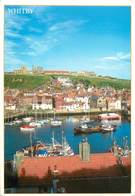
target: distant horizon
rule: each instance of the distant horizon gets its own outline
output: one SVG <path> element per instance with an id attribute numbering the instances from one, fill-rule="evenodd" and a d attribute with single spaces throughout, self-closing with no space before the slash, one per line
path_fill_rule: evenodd
<path id="1" fill-rule="evenodd" d="M 132 80 L 130 78 L 128 79 L 115 77 L 110 75 L 104 75 L 98 74 L 94 71 L 90 70 L 92 71 L 88 70 L 90 71 L 86 70 L 81 70 L 75 71 L 77 70 L 72 71 L 74 70 L 70 70 L 62 69 L 64 70 L 56 69 L 43 69 L 44 73 L 46 71 L 55 71 L 66 72 L 73 73 L 71 72 L 80 73 L 84 73 L 82 72 L 87 73 L 94 73 L 97 75 L 94 77 L 99 76 L 106 77 L 110 77 L 118 79 L 127 80 Z M 22 67 L 20 67 L 14 70 L 6 71 L 5 69 L 4 73 L 10 73 L 11 71 L 11 73 L 15 71 L 16 70 L 18 70 Z M 32 71 L 32 69 L 33 68 L 29 67 L 28 71 Z M 27 74 L 23 74 L 21 75 L 25 75 Z M 62 75 L 66 77 L 68 76 Z"/>
<path id="2" fill-rule="evenodd" d="M 78 70 L 85 71 L 94 72 L 98 75 L 107 76 L 130 80 L 131 76 L 130 70 L 131 64 L 131 48 L 130 44 L 131 38 L 131 8 L 127 6 L 63 6 L 5 6 L 5 55 L 4 53 L 5 72 L 11 72 L 11 71 L 19 68 L 21 64 L 28 65 L 29 70 L 34 65 L 42 65 L 43 68 L 47 70 L 69 70 L 73 72 Z"/>

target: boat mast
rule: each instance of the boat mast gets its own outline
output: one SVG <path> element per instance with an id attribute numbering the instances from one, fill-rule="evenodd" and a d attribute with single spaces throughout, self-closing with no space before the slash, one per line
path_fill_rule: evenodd
<path id="1" fill-rule="evenodd" d="M 31 130 L 30 132 L 30 140 L 31 152 L 31 158 L 33 156 L 32 143 L 32 139 Z"/>
<path id="2" fill-rule="evenodd" d="M 37 120 L 36 109 L 35 110 L 35 122 L 37 122 Z M 34 136 L 36 140 L 36 131 L 37 127 L 35 127 Z"/>
<path id="3" fill-rule="evenodd" d="M 54 148 L 54 131 L 52 129 L 52 144 Z"/>
<path id="4" fill-rule="evenodd" d="M 89 121 L 90 119 L 91 108 L 90 104 L 91 106 L 90 102 L 91 104 L 91 99 L 90 96 L 88 101 L 89 107 Z"/>
<path id="5" fill-rule="evenodd" d="M 125 151 L 128 147 L 128 143 L 127 136 L 126 136 L 124 137 L 123 138 L 123 148 Z"/>
<path id="6" fill-rule="evenodd" d="M 62 126 L 61 132 L 62 130 L 62 147 L 64 147 L 64 132 L 63 123 L 62 125 L 61 128 Z"/>

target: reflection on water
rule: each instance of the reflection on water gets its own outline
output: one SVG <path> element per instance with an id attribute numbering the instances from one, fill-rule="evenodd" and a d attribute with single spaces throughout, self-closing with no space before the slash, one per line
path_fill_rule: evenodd
<path id="1" fill-rule="evenodd" d="M 69 116 L 71 117 L 66 117 L 62 118 L 62 119 L 64 123 L 64 134 L 66 137 L 68 142 L 76 154 L 78 153 L 79 149 L 78 145 L 82 140 L 85 137 L 87 137 L 88 141 L 90 144 L 90 150 L 92 153 L 99 152 L 105 152 L 107 151 L 111 148 L 112 144 L 112 140 L 113 142 L 114 138 L 121 147 L 123 143 L 123 137 L 127 136 L 128 138 L 128 144 L 130 148 L 130 122 L 126 121 L 122 121 L 121 125 L 117 127 L 116 131 L 111 133 L 107 133 L 101 134 L 103 133 L 98 133 L 79 135 L 74 135 L 74 127 L 76 127 L 80 121 L 81 121 L 82 117 L 73 117 Z M 8 160 L 13 158 L 13 154 L 18 150 L 26 146 L 30 145 L 29 137 L 29 133 L 25 131 L 25 133 L 20 131 L 19 127 L 12 126 L 5 126 L 5 159 Z M 33 132 L 32 138 L 35 139 L 35 138 L 43 141 L 47 143 L 49 142 L 50 144 L 52 136 L 53 132 L 54 133 L 55 139 L 59 142 L 61 142 L 62 136 L 60 127 L 54 128 L 49 127 L 51 126 L 47 126 L 45 127 L 37 128 L 37 129 L 34 134 Z M 92 119 L 95 117 L 93 116 L 90 118 Z"/>

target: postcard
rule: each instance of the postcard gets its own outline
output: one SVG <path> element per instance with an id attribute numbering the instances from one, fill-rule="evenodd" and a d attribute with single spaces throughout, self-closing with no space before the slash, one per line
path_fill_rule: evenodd
<path id="1" fill-rule="evenodd" d="M 4 14 L 4 61 L 3 76 L 4 80 L 3 89 L 3 106 L 4 110 L 3 119 L 4 123 L 3 128 L 3 136 L 4 140 L 3 145 L 3 187 L 3 194 L 31 193 L 42 194 L 59 193 L 71 194 L 69 193 L 110 194 L 133 194 L 132 157 L 132 146 L 131 121 L 132 117 L 131 112 L 132 108 L 131 97 L 131 33 L 132 29 L 131 24 L 131 5 L 96 5 L 44 4 L 38 5 L 6 4 L 3 6 Z"/>

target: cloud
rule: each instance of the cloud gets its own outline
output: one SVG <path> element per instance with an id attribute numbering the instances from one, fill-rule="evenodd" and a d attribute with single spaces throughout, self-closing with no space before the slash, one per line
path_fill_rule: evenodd
<path id="1" fill-rule="evenodd" d="M 101 58 L 97 59 L 98 64 L 93 67 L 95 68 L 97 72 L 101 72 L 103 74 L 102 72 L 105 72 L 105 74 L 110 75 L 110 73 L 114 74 L 114 75 L 116 74 L 117 75 L 124 72 L 125 70 L 125 73 L 128 72 L 126 73 L 130 72 L 130 54 L 129 52 L 127 53 L 123 52 L 119 52 L 115 54 L 116 55 L 105 56 Z"/>
<path id="2" fill-rule="evenodd" d="M 27 37 L 27 35 L 24 39 L 24 41 L 27 46 L 27 55 L 36 56 L 42 55 L 43 54 L 53 48 L 59 45 L 71 37 L 72 37 L 72 34 L 78 31 L 81 27 L 83 23 L 83 21 L 82 20 L 78 21 L 71 20 L 67 20 L 60 23 L 56 23 L 48 27 L 47 31 L 39 36 L 35 35 Z M 30 49 L 30 53 L 29 51 Z"/>
<path id="3" fill-rule="evenodd" d="M 75 30 L 86 22 L 85 20 L 77 20 L 79 21 L 72 20 L 68 20 L 63 22 L 57 23 L 55 24 L 50 27 L 49 29 L 51 32 L 54 31 L 66 30 L 71 31 Z"/>
<path id="4" fill-rule="evenodd" d="M 117 61 L 126 60 L 130 60 L 130 53 L 129 53 L 117 52 L 119 53 L 115 53 L 117 54 L 113 56 L 106 56 L 99 59 L 102 61 Z"/>
<path id="5" fill-rule="evenodd" d="M 5 48 L 4 59 L 5 68 L 9 70 L 13 70 L 17 66 L 21 64 L 24 64 L 24 61 L 21 59 L 19 57 L 16 52 L 17 51 L 13 49 L 17 46 L 15 42 L 7 40 L 5 44 Z"/>
<path id="6" fill-rule="evenodd" d="M 102 71 L 102 70 L 106 70 L 105 71 L 109 70 L 109 72 L 112 71 L 120 71 L 123 67 L 123 65 L 114 64 L 112 65 L 97 65 L 93 67 L 95 68 Z"/>

